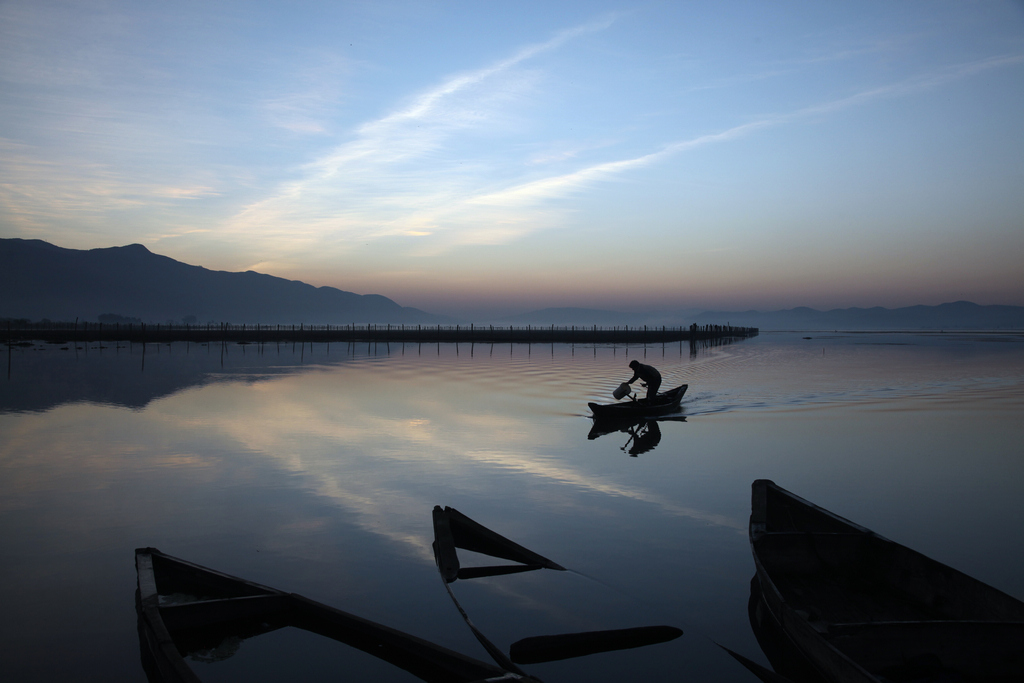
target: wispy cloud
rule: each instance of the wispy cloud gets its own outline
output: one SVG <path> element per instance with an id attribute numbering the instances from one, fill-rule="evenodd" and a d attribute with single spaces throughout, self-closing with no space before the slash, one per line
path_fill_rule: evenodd
<path id="1" fill-rule="evenodd" d="M 819 115 L 832 113 L 887 97 L 897 97 L 940 86 L 948 82 L 1000 67 L 1024 63 L 1024 55 L 1007 55 L 954 66 L 932 73 L 876 88 L 861 91 L 849 96 L 799 109 L 793 112 L 766 117 L 721 131 L 671 143 L 658 151 L 633 158 L 600 163 L 564 174 L 527 182 L 498 191 L 484 194 L 468 199 L 466 203 L 507 206 L 524 205 L 565 195 L 601 180 L 662 161 L 676 154 L 707 145 L 734 140 L 760 130 Z"/>
<path id="2" fill-rule="evenodd" d="M 599 180 L 659 162 L 676 153 L 706 145 L 739 137 L 757 129 L 772 125 L 772 120 L 763 120 L 736 126 L 724 131 L 670 144 L 659 151 L 634 158 L 600 163 L 566 174 L 529 182 L 500 191 L 471 198 L 469 203 L 507 206 L 534 202 L 538 200 L 561 196 Z"/>
<path id="3" fill-rule="evenodd" d="M 81 228 L 102 226 L 112 212 L 121 212 L 142 207 L 153 208 L 171 206 L 182 201 L 217 195 L 218 191 L 210 185 L 163 183 L 144 178 L 130 179 L 102 164 L 81 159 L 68 163 L 68 159 L 49 160 L 32 146 L 0 137 L 0 211 L 10 222 L 27 231 L 40 234 L 54 224 L 74 217 Z"/>
<path id="4" fill-rule="evenodd" d="M 429 156 L 457 131 L 501 127 L 504 109 L 519 98 L 531 83 L 531 75 L 514 69 L 537 56 L 554 50 L 579 37 L 608 28 L 616 18 L 614 14 L 560 32 L 546 42 L 525 46 L 509 57 L 482 68 L 453 76 L 434 88 L 415 96 L 402 108 L 356 128 L 353 139 L 300 169 L 299 178 L 281 185 L 273 196 L 246 207 L 226 227 L 247 232 L 267 230 L 309 236 L 336 231 L 358 230 L 369 235 L 430 232 L 402 218 L 413 212 L 447 204 L 467 191 L 465 180 L 475 169 L 450 169 L 444 178 L 433 172 L 426 176 L 403 165 Z"/>
<path id="5" fill-rule="evenodd" d="M 656 150 L 638 156 L 589 164 L 564 173 L 537 178 L 537 156 L 495 172 L 476 157 L 462 165 L 450 155 L 449 142 L 459 131 L 491 131 L 500 127 L 509 108 L 529 90 L 531 74 L 515 68 L 580 36 L 607 28 L 615 19 L 608 17 L 561 32 L 546 42 L 524 47 L 509 57 L 482 68 L 451 77 L 438 86 L 412 98 L 403 108 L 357 127 L 351 140 L 300 169 L 295 180 L 281 185 L 273 195 L 247 207 L 228 222 L 228 229 L 272 238 L 287 237 L 299 251 L 330 241 L 334 245 L 395 235 L 430 239 L 419 247 L 420 253 L 432 253 L 457 244 L 498 244 L 557 224 L 562 214 L 550 203 L 604 182 L 665 161 L 689 150 L 729 142 L 768 128 L 795 123 L 888 98 L 904 96 L 993 69 L 1022 63 L 1024 55 L 1008 55 L 954 66 L 790 111 L 766 116 L 721 130 L 669 143 Z M 574 147 L 563 144 L 564 153 L 543 161 L 570 162 L 586 145 Z M 846 53 L 829 59 L 849 58 Z"/>
<path id="6" fill-rule="evenodd" d="M 895 83 L 855 93 L 850 96 L 804 108 L 785 118 L 794 118 L 834 112 L 868 103 L 881 98 L 905 96 L 913 93 L 938 87 L 950 82 L 994 69 L 1024 63 L 1024 55 L 1003 55 L 952 66 Z"/>

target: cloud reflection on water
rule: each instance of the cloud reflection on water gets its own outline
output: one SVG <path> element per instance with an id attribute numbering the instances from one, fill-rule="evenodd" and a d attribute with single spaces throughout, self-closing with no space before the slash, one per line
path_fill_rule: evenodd
<path id="1" fill-rule="evenodd" d="M 461 376 L 438 374 L 421 383 L 382 381 L 380 369 L 368 364 L 318 368 L 306 373 L 273 378 L 240 391 L 229 385 L 208 386 L 159 401 L 148 413 L 170 431 L 195 430 L 238 445 L 239 452 L 259 455 L 302 482 L 297 485 L 329 499 L 352 515 L 362 528 L 407 545 L 417 557 L 431 558 L 422 538 L 415 534 L 423 508 L 439 501 L 417 495 L 425 484 L 433 490 L 446 488 L 448 481 L 457 481 L 460 488 L 493 489 L 495 482 L 528 490 L 539 482 L 607 496 L 627 498 L 657 507 L 665 514 L 684 517 L 741 531 L 745 529 L 744 521 L 680 505 L 652 492 L 579 470 L 564 461 L 553 459 L 537 450 L 565 438 L 556 428 L 512 410 L 495 411 L 504 403 L 526 398 L 494 400 L 495 388 L 487 382 L 464 382 Z M 508 482 L 508 473 L 520 479 L 519 485 Z"/>

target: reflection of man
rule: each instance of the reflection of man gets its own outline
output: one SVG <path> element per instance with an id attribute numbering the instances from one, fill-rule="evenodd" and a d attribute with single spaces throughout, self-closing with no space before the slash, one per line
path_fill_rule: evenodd
<path id="1" fill-rule="evenodd" d="M 638 379 L 643 380 L 642 385 L 648 387 L 647 398 L 649 401 L 656 396 L 661 384 L 662 380 L 660 373 L 653 367 L 648 365 L 642 364 L 635 360 L 629 362 L 629 366 L 634 372 L 634 377 L 627 382 L 631 384 Z"/>
<path id="2" fill-rule="evenodd" d="M 633 444 L 628 452 L 631 457 L 635 457 L 654 449 L 659 444 L 662 437 L 657 421 L 651 420 L 643 423 L 642 425 L 631 430 L 633 437 Z"/>

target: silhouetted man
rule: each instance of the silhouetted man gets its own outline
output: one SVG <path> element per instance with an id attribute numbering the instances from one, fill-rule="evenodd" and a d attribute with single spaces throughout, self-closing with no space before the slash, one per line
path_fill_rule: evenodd
<path id="1" fill-rule="evenodd" d="M 629 366 L 634 372 L 634 377 L 627 382 L 631 384 L 638 379 L 643 380 L 642 385 L 648 387 L 647 398 L 649 401 L 656 396 L 660 387 L 662 380 L 660 373 L 653 367 L 648 365 L 642 364 L 635 360 L 629 362 Z"/>

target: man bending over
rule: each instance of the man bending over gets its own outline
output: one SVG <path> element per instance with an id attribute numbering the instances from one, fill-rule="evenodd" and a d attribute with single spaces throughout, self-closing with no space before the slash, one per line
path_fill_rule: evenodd
<path id="1" fill-rule="evenodd" d="M 631 384 L 638 379 L 642 379 L 642 386 L 646 386 L 648 390 L 646 398 L 650 401 L 656 396 L 660 387 L 662 380 L 661 376 L 657 369 L 649 365 L 642 364 L 635 360 L 629 362 L 629 366 L 634 372 L 634 377 L 627 382 Z"/>

